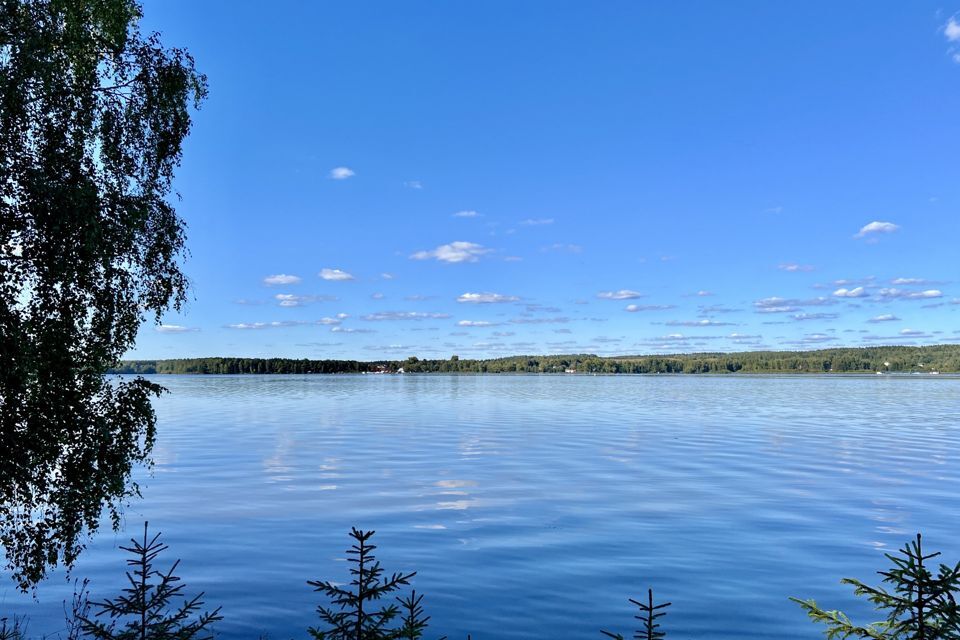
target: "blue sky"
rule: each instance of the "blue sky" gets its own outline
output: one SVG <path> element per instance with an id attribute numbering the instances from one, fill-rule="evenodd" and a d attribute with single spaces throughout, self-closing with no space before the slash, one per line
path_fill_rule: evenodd
<path id="1" fill-rule="evenodd" d="M 166 44 L 188 47 L 210 80 L 210 97 L 198 114 L 176 182 L 188 228 L 190 301 L 182 314 L 167 314 L 161 326 L 146 324 L 130 357 L 159 358 L 224 355 L 367 359 L 561 353 L 625 354 L 960 342 L 960 15 L 960 5 L 925 2 L 360 2 L 204 2 L 146 1 L 143 28 L 162 32 Z"/>

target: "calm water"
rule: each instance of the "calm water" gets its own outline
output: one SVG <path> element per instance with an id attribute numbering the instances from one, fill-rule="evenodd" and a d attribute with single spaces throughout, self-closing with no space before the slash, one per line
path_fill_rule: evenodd
<path id="1" fill-rule="evenodd" d="M 897 548 L 918 530 L 951 560 L 960 559 L 960 378 L 829 377 L 335 376 L 163 377 L 159 380 L 172 391 L 157 404 L 160 432 L 152 474 L 140 473 L 144 496 L 126 509 L 126 529 L 116 535 L 106 528 L 92 540 L 75 573 L 90 577 L 94 596 L 111 596 L 121 585 L 124 557 L 118 549 L 147 520 L 165 536 L 192 592 L 206 590 L 208 603 L 223 605 L 222 638 L 251 638 L 264 631 L 276 639 L 304 637 L 318 602 L 306 579 L 345 580 L 344 550 L 350 525 L 376 529 L 380 558 L 388 570 L 419 570 L 414 586 L 425 595 L 434 636 L 489 638 L 598 638 L 601 627 L 627 633 L 634 622 L 628 599 L 650 587 L 674 604 L 664 625 L 673 638 L 819 638 L 820 632 L 786 596 L 804 596 L 872 618 L 837 581 L 845 575 L 872 580 L 885 563 L 882 553 Z M 17 595 L 10 582 L 0 583 L 0 611 L 30 614 L 33 634 L 57 631 L 70 589 L 59 573 L 32 600 Z"/>

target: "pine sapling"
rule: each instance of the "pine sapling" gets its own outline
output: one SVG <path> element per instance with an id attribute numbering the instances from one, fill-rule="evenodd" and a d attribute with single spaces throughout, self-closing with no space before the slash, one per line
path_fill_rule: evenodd
<path id="1" fill-rule="evenodd" d="M 941 553 L 923 554 L 921 536 L 918 532 L 915 541 L 911 541 L 899 550 L 900 556 L 884 554 L 894 564 L 890 570 L 878 572 L 891 587 L 891 591 L 878 587 L 872 587 L 852 578 L 843 579 L 841 583 L 853 585 L 856 596 L 866 596 L 881 611 L 887 613 L 884 620 L 863 626 L 856 625 L 842 611 L 821 609 L 814 600 L 791 599 L 802 607 L 813 621 L 827 624 L 825 634 L 829 640 L 851 638 L 872 638 L 878 640 L 955 640 L 960 637 L 960 615 L 955 598 L 960 588 L 960 563 L 952 566 L 940 563 L 935 577 L 926 561 L 938 557 Z"/>
<path id="2" fill-rule="evenodd" d="M 416 572 L 407 574 L 395 573 L 386 578 L 383 568 L 372 553 L 377 547 L 368 542 L 376 531 L 364 531 L 353 528 L 349 535 L 356 541 L 347 552 L 352 579 L 347 589 L 329 581 L 308 581 L 309 585 L 326 595 L 332 603 L 331 607 L 317 606 L 318 617 L 329 627 L 325 630 L 311 627 L 308 632 L 317 640 L 389 640 L 397 637 L 398 630 L 388 628 L 390 623 L 399 615 L 398 606 L 391 604 L 377 608 L 375 602 L 407 585 Z"/>
<path id="3" fill-rule="evenodd" d="M 219 607 L 212 612 L 197 613 L 203 605 L 203 593 L 189 599 L 182 593 L 185 586 L 174 573 L 179 563 L 178 559 L 165 573 L 154 568 L 154 563 L 160 553 L 167 550 L 167 546 L 159 542 L 160 533 L 148 538 L 148 523 L 144 523 L 143 542 L 131 538 L 132 547 L 120 547 L 134 556 L 126 562 L 133 569 L 126 574 L 129 585 L 117 599 L 89 603 L 97 611 L 96 617 L 107 616 L 110 622 L 102 622 L 83 615 L 80 619 L 82 635 L 101 640 L 213 640 L 211 626 L 222 618 Z M 182 600 L 179 606 L 174 606 L 174 601 Z"/>
<path id="4" fill-rule="evenodd" d="M 424 616 L 424 611 L 421 603 L 423 599 L 422 593 L 419 597 L 414 589 L 408 597 L 396 597 L 404 614 L 401 619 L 401 625 L 396 634 L 397 638 L 412 640 L 416 640 L 422 638 L 424 630 L 427 628 L 430 616 Z"/>
<path id="5" fill-rule="evenodd" d="M 21 618 L 14 616 L 13 619 L 5 617 L 0 618 L 0 640 L 24 640 L 25 637 L 24 624 Z"/>
<path id="6" fill-rule="evenodd" d="M 665 632 L 660 629 L 660 625 L 657 620 L 666 615 L 665 607 L 671 606 L 671 602 L 659 604 L 654 604 L 652 589 L 648 589 L 648 599 L 646 603 L 632 599 L 628 600 L 640 609 L 640 615 L 635 615 L 636 619 L 641 621 L 642 627 L 634 632 L 633 636 L 634 640 L 660 640 L 666 636 Z M 604 630 L 600 630 L 603 634 L 616 640 L 625 640 L 622 635 Z"/>

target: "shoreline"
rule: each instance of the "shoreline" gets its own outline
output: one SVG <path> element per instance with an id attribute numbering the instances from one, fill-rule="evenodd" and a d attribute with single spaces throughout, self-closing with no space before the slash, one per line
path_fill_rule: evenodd
<path id="1" fill-rule="evenodd" d="M 215 375 L 234 374 L 251 375 L 274 374 L 424 374 L 428 373 L 485 374 L 615 375 L 714 374 L 720 375 L 741 374 L 811 375 L 836 374 L 927 376 L 960 374 L 960 344 L 942 344 L 921 347 L 893 346 L 824 349 L 807 351 L 704 352 L 683 354 L 602 356 L 593 354 L 521 355 L 484 359 L 461 359 L 457 354 L 445 359 L 424 359 L 414 356 L 401 360 L 382 360 L 368 361 L 337 359 L 213 357 L 122 361 L 107 372 L 115 374 L 198 374 Z"/>

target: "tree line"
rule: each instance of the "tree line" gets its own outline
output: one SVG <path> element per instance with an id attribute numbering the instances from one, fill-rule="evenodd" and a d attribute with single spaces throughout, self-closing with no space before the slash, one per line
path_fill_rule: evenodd
<path id="1" fill-rule="evenodd" d="M 960 373 L 960 345 L 935 345 L 921 347 L 891 346 L 856 348 L 838 348 L 795 352 L 769 351 L 602 357 L 591 354 L 521 356 L 487 359 L 462 359 L 455 355 L 448 359 L 421 359 L 413 356 L 403 360 L 381 360 L 375 361 L 218 357 L 204 358 L 121 361 L 110 373 L 137 374 L 324 374 L 347 373 L 464 373 L 484 374 L 505 373 L 562 373 L 566 372 L 616 374 L 789 373 L 864 373 L 880 372 L 903 373 Z"/>

